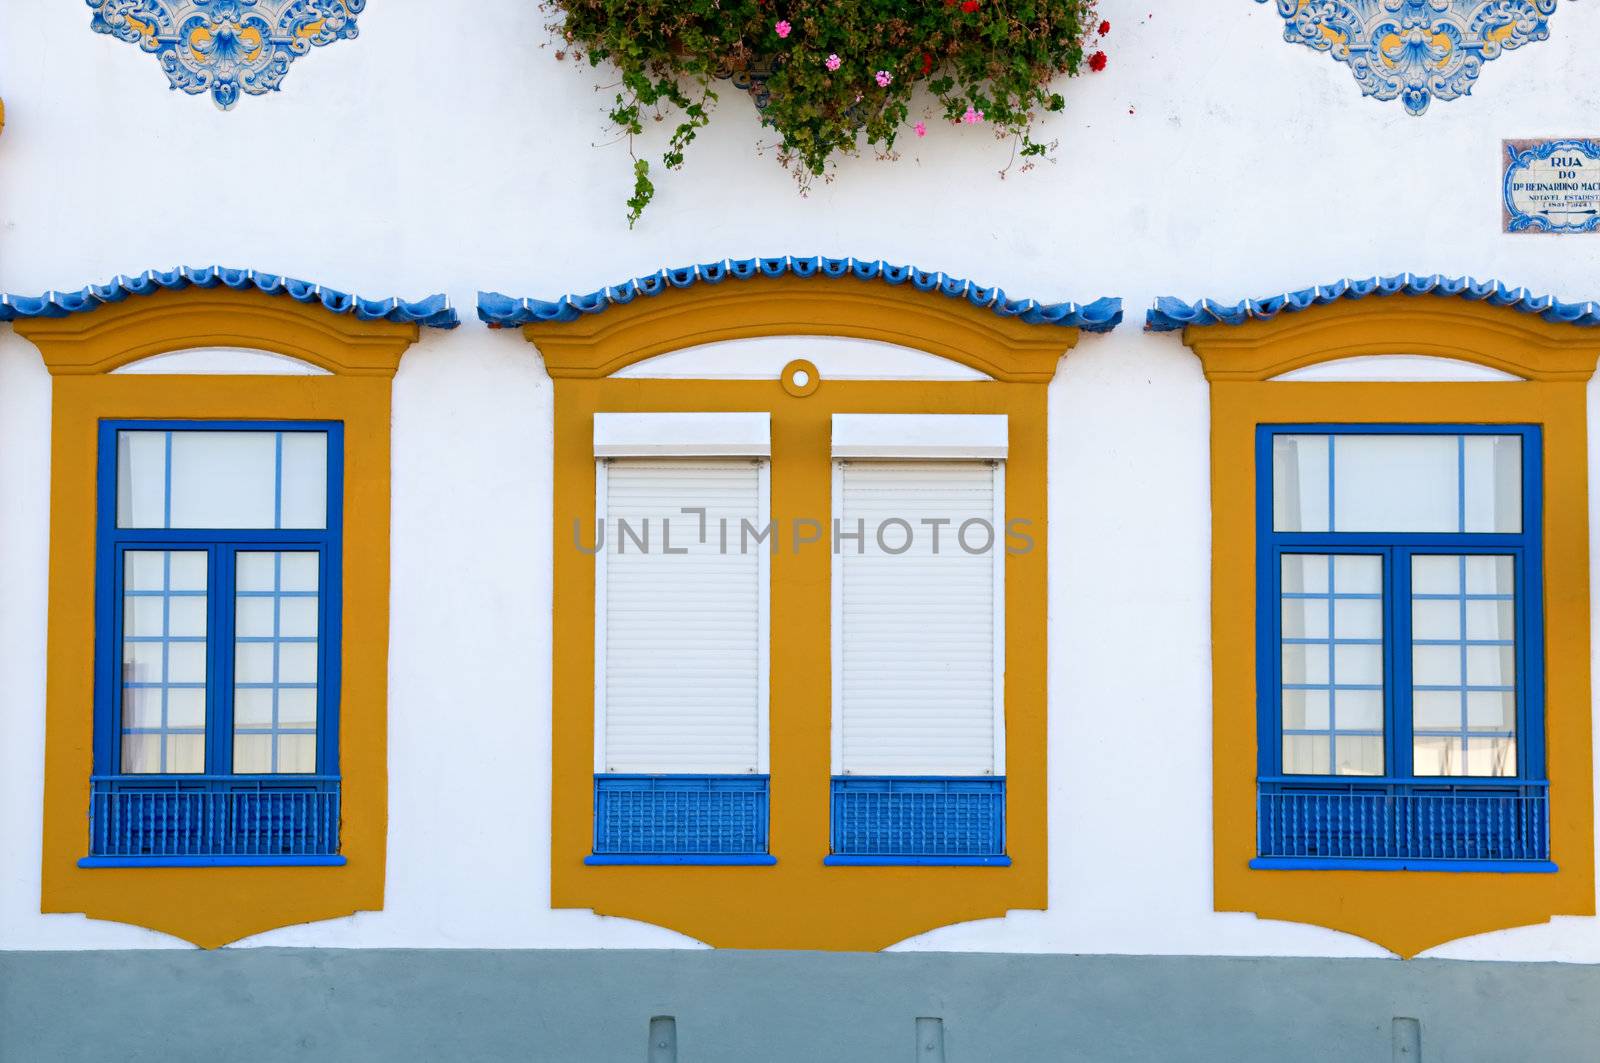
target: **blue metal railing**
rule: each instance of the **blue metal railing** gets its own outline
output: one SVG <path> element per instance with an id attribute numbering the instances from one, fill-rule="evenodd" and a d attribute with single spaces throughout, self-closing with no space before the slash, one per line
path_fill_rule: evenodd
<path id="1" fill-rule="evenodd" d="M 601 856 L 657 857 L 762 855 L 768 852 L 769 777 L 762 775 L 641 775 L 603 774 L 595 776 L 594 811 L 594 854 Z"/>
<path id="2" fill-rule="evenodd" d="M 835 856 L 932 858 L 943 857 L 1001 857 L 1005 852 L 1005 778 L 995 777 L 847 777 L 832 779 L 831 819 L 832 851 Z"/>
<path id="3" fill-rule="evenodd" d="M 1548 784 L 1519 782 L 1500 786 L 1407 783 L 1291 784 L 1262 782 L 1258 796 L 1258 850 L 1260 857 L 1443 861 L 1543 862 L 1550 859 Z"/>
<path id="4" fill-rule="evenodd" d="M 339 852 L 340 794 L 338 777 L 296 776 L 293 783 L 222 776 L 164 779 L 122 776 L 94 778 L 90 809 L 90 857 L 151 858 L 194 857 L 267 857 L 332 856 Z"/>

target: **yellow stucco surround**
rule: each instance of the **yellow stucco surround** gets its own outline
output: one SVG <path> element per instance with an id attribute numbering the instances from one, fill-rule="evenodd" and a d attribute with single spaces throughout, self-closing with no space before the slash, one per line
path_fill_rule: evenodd
<path id="1" fill-rule="evenodd" d="M 1464 936 L 1546 921 L 1555 914 L 1593 915 L 1595 906 L 1591 752 L 1586 387 L 1600 352 L 1600 331 L 1546 322 L 1515 310 L 1428 296 L 1393 296 L 1317 307 L 1239 326 L 1189 327 L 1183 339 L 1201 359 L 1210 384 L 1212 420 L 1213 552 L 1214 887 L 1216 909 L 1313 924 L 1360 935 L 1404 957 Z M 1261 423 L 1539 423 L 1544 431 L 1545 576 L 1547 769 L 1550 783 L 1552 857 L 1561 869 L 1550 874 L 1316 870 L 1254 870 L 1257 743 L 1255 548 L 1255 429 Z M 1273 381 L 1281 373 L 1337 358 L 1400 353 L 1451 357 L 1514 373 L 1523 381 L 1427 383 Z"/>
<path id="2" fill-rule="evenodd" d="M 41 909 L 137 924 L 210 948 L 273 928 L 383 907 L 386 831 L 386 692 L 388 635 L 390 388 L 402 352 L 417 338 L 418 326 L 339 315 L 280 296 L 218 288 L 163 292 L 67 317 L 23 319 L 13 327 L 40 349 L 53 379 L 52 468 L 46 742 Z M 345 424 L 344 573 L 340 724 L 343 867 L 84 868 L 92 761 L 97 429 L 101 418 L 336 420 Z M 299 358 L 331 371 L 332 376 L 190 375 L 107 375 L 116 367 L 149 355 L 209 346 L 252 348 Z"/>
<path id="3" fill-rule="evenodd" d="M 1077 329 L 1023 324 L 944 296 L 853 279 L 775 279 L 740 281 L 664 293 L 569 322 L 525 325 L 525 336 L 539 347 L 555 385 L 552 904 L 649 921 L 720 947 L 874 950 L 935 927 L 1046 905 L 1046 481 L 1046 385 L 1078 336 Z M 1008 845 L 1011 867 L 828 867 L 830 752 L 830 549 L 823 543 L 794 549 L 790 533 L 796 520 L 830 520 L 830 416 L 835 413 L 1001 413 L 1011 419 L 1005 507 L 1009 519 L 1028 519 L 1034 548 L 1006 559 Z M 772 560 L 770 660 L 771 867 L 585 866 L 593 838 L 594 559 L 573 546 L 573 525 L 594 529 L 596 491 L 591 422 L 596 411 L 769 411 L 772 419 L 772 517 L 784 543 Z M 829 381 L 801 396 L 789 393 L 778 380 L 672 380 L 610 377 L 643 358 L 712 341 L 775 335 L 830 335 L 885 340 L 980 368 L 995 379 L 984 381 Z"/>

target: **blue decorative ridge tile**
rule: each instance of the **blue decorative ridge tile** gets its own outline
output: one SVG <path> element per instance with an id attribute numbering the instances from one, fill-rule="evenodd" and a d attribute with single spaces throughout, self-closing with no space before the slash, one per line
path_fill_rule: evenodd
<path id="1" fill-rule="evenodd" d="M 197 269 L 182 267 L 169 271 L 149 271 L 133 276 L 118 275 L 112 281 L 68 292 L 53 291 L 32 297 L 0 293 L 0 322 L 33 317 L 62 317 L 75 313 L 89 312 L 107 304 L 164 290 L 223 287 L 235 290 L 255 290 L 271 295 L 283 295 L 305 304 L 318 304 L 335 314 L 352 314 L 360 320 L 385 320 L 448 329 L 459 326 L 459 316 L 444 294 L 436 294 L 417 301 L 404 301 L 397 298 L 369 299 L 301 280 L 256 271 L 212 266 Z"/>
<path id="2" fill-rule="evenodd" d="M 1011 299 L 1000 288 L 987 288 L 942 273 L 854 258 L 779 257 L 729 260 L 665 270 L 587 294 L 570 294 L 553 301 L 515 298 L 496 292 L 479 292 L 478 316 L 494 328 L 540 323 L 569 322 L 643 296 L 655 296 L 669 288 L 686 288 L 696 283 L 716 284 L 728 280 L 746 280 L 790 274 L 799 277 L 848 278 L 897 285 L 909 282 L 914 288 L 966 301 L 1004 317 L 1015 317 L 1026 323 L 1075 327 L 1088 332 L 1108 332 L 1122 322 L 1122 300 L 1110 296 L 1082 305 L 1075 303 L 1041 304 L 1031 299 Z"/>
<path id="3" fill-rule="evenodd" d="M 1400 295 L 1454 297 L 1535 314 L 1549 322 L 1588 326 L 1600 325 L 1600 303 L 1589 301 L 1574 303 L 1562 302 L 1549 295 L 1537 295 L 1524 288 L 1510 288 L 1497 280 L 1406 274 L 1360 280 L 1342 279 L 1334 284 L 1307 288 L 1258 299 L 1229 304 L 1204 299 L 1191 303 L 1172 297 L 1158 297 L 1146 316 L 1146 331 L 1178 331 L 1188 326 L 1237 325 L 1253 320 L 1269 320 L 1281 313 L 1290 313 L 1344 299 Z"/>

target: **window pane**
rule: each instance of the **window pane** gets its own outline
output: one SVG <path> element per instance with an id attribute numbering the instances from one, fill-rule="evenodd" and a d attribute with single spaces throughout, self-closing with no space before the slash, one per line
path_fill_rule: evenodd
<path id="1" fill-rule="evenodd" d="M 1521 511 L 1522 503 L 1522 441 L 1520 436 L 1469 435 L 1464 437 L 1463 461 L 1465 472 L 1464 532 L 1520 533 L 1522 529 Z"/>
<path id="2" fill-rule="evenodd" d="M 1469 596 L 1514 596 L 1514 560 L 1508 555 L 1477 555 L 1466 557 L 1464 571 L 1465 586 Z"/>
<path id="3" fill-rule="evenodd" d="M 273 691 L 269 689 L 246 688 L 236 690 L 234 704 L 234 723 L 236 730 L 271 728 L 273 719 Z M 240 770 L 236 762 L 235 771 Z"/>
<path id="4" fill-rule="evenodd" d="M 1333 675 L 1339 683 L 1380 686 L 1383 682 L 1382 646 L 1335 642 Z"/>
<path id="5" fill-rule="evenodd" d="M 277 694 L 278 721 L 282 727 L 315 728 L 317 721 L 317 693 L 316 689 L 292 688 L 279 690 Z"/>
<path id="6" fill-rule="evenodd" d="M 276 457 L 276 433 L 183 431 L 171 433 L 171 475 L 170 528 L 276 528 L 275 503 Z"/>
<path id="7" fill-rule="evenodd" d="M 1427 435 L 1366 435 L 1344 434 L 1334 437 L 1334 530 L 1342 532 L 1387 531 L 1402 532 L 1453 532 L 1459 529 L 1460 491 L 1458 437 Z"/>
<path id="8" fill-rule="evenodd" d="M 1326 642 L 1318 644 L 1286 644 L 1283 648 L 1283 683 L 1288 684 L 1312 684 L 1326 687 L 1329 681 L 1330 663 L 1330 646 Z"/>
<path id="9" fill-rule="evenodd" d="M 118 433 L 118 526 L 128 528 L 325 528 L 327 524 L 327 432 L 177 430 L 173 431 L 123 431 Z"/>
<path id="10" fill-rule="evenodd" d="M 267 774 L 272 772 L 272 736 L 268 734 L 248 734 L 236 732 L 234 743 L 234 773 L 239 774 Z"/>
<path id="11" fill-rule="evenodd" d="M 1327 555 L 1309 555 L 1287 554 L 1282 557 L 1282 589 L 1285 594 L 1298 593 L 1324 595 L 1328 592 L 1330 584 L 1330 565 Z"/>
<path id="12" fill-rule="evenodd" d="M 1515 732 L 1515 694 L 1508 691 L 1470 691 L 1467 696 L 1467 724 L 1470 731 Z"/>
<path id="13" fill-rule="evenodd" d="M 1329 466 L 1328 455 L 1329 437 L 1325 435 L 1275 435 L 1273 439 L 1274 499 L 1274 528 L 1279 531 L 1329 531 Z"/>
<path id="14" fill-rule="evenodd" d="M 310 773 L 316 768 L 316 705 L 319 681 L 319 646 L 315 619 L 319 606 L 320 555 L 314 551 L 239 551 L 235 556 L 234 772 L 239 774 Z"/>
<path id="15" fill-rule="evenodd" d="M 1336 740 L 1335 774 L 1376 776 L 1383 774 L 1383 740 L 1381 736 L 1354 735 L 1340 734 Z"/>
<path id="16" fill-rule="evenodd" d="M 1392 434 L 1341 433 L 1336 435 L 1277 435 L 1273 437 L 1274 527 L 1276 531 L 1519 533 L 1522 529 L 1522 440 L 1518 435 Z M 1330 450 L 1333 509 L 1330 528 L 1329 500 Z"/>
<path id="17" fill-rule="evenodd" d="M 322 432 L 284 432 L 282 436 L 282 507 L 280 528 L 318 529 L 327 527 L 327 434 Z"/>
<path id="18" fill-rule="evenodd" d="M 276 771 L 280 773 L 292 773 L 309 774 L 315 772 L 315 759 L 316 753 L 315 736 L 307 734 L 285 734 L 278 737 L 278 757 Z"/>
<path id="19" fill-rule="evenodd" d="M 1507 777 L 1517 775 L 1515 738 L 1509 737 L 1474 737 L 1470 738 L 1421 736 L 1416 739 L 1414 754 L 1414 775 L 1425 776 Z"/>
<path id="20" fill-rule="evenodd" d="M 1307 638 L 1326 639 L 1329 634 L 1330 617 L 1326 598 L 1284 598 L 1282 605 L 1282 635 L 1288 638 Z"/>
<path id="21" fill-rule="evenodd" d="M 118 433 L 118 500 L 117 523 L 118 527 L 165 527 L 166 432 L 123 431 Z"/>
<path id="22" fill-rule="evenodd" d="M 1514 559 L 1507 555 L 1414 555 L 1413 560 L 1413 618 L 1427 623 L 1414 623 L 1412 695 L 1414 773 L 1420 776 L 1507 776 L 1516 774 L 1516 736 Z"/>
<path id="23" fill-rule="evenodd" d="M 123 727 L 131 731 L 141 731 L 149 729 L 159 729 L 161 725 L 163 704 L 162 691 L 158 688 L 134 688 L 125 691 L 123 699 Z"/>
<path id="24" fill-rule="evenodd" d="M 1383 561 L 1379 555 L 1285 554 L 1281 559 L 1283 773 L 1288 774 L 1379 775 L 1384 769 Z"/>
<path id="25" fill-rule="evenodd" d="M 1334 601 L 1334 634 L 1341 639 L 1382 639 L 1382 599 L 1359 599 L 1339 598 Z"/>
<path id="26" fill-rule="evenodd" d="M 1436 555 L 1414 555 L 1412 565 L 1412 590 L 1415 595 L 1423 594 L 1453 596 L 1458 595 L 1461 589 L 1461 566 L 1457 557 Z"/>
<path id="27" fill-rule="evenodd" d="M 166 771 L 170 773 L 201 774 L 204 770 L 204 736 L 200 734 L 170 733 L 166 737 L 167 747 L 167 756 Z"/>
<path id="28" fill-rule="evenodd" d="M 1509 737 L 1493 737 L 1489 738 L 1471 737 L 1466 740 L 1465 760 L 1467 769 L 1466 774 L 1472 776 L 1504 777 L 1517 775 L 1516 740 Z"/>
<path id="29" fill-rule="evenodd" d="M 1314 690 L 1286 690 L 1282 692 L 1283 706 L 1283 727 L 1287 730 L 1307 730 L 1324 731 L 1329 728 L 1331 695 L 1327 689 Z"/>
<path id="30" fill-rule="evenodd" d="M 1462 655 L 1458 643 L 1449 646 L 1413 645 L 1413 683 L 1420 686 L 1432 686 L 1445 685 L 1454 687 L 1461 685 Z"/>
<path id="31" fill-rule="evenodd" d="M 204 771 L 205 695 L 207 678 L 206 577 L 208 554 L 204 551 L 128 551 L 123 554 L 123 629 L 121 639 L 122 758 L 120 770 L 125 773 L 200 773 Z"/>
<path id="32" fill-rule="evenodd" d="M 1384 711 L 1383 695 L 1381 690 L 1339 690 L 1336 695 L 1337 721 L 1339 729 L 1382 731 Z"/>
<path id="33" fill-rule="evenodd" d="M 1414 727 L 1420 731 L 1456 730 L 1460 727 L 1461 701 L 1458 691 L 1424 691 L 1420 690 L 1413 693 L 1413 715 Z"/>
<path id="34" fill-rule="evenodd" d="M 1438 600 L 1414 599 L 1412 605 L 1412 639 L 1443 640 L 1455 640 L 1461 636 L 1461 612 L 1455 600 Z"/>
<path id="35" fill-rule="evenodd" d="M 1326 734 L 1316 735 L 1295 735 L 1285 734 L 1283 741 L 1283 770 L 1286 775 L 1306 774 L 1323 775 L 1330 773 L 1330 739 Z"/>
<path id="36" fill-rule="evenodd" d="M 161 757 L 162 751 L 162 736 L 158 733 L 125 733 L 123 737 L 121 766 L 122 772 L 129 774 L 159 773 L 163 770 Z"/>

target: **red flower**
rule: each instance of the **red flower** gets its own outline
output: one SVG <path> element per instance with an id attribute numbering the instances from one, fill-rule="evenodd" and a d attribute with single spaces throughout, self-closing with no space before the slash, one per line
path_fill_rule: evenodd
<path id="1" fill-rule="evenodd" d="M 930 74 L 934 66 L 934 59 L 931 53 L 924 52 L 922 58 L 922 73 L 925 75 Z"/>
<path id="2" fill-rule="evenodd" d="M 1091 70 L 1097 72 L 1102 71 L 1106 68 L 1108 60 L 1105 52 L 1098 51 L 1089 58 L 1089 66 Z"/>
<path id="3" fill-rule="evenodd" d="M 1109 21 L 1102 21 L 1099 26 L 1097 31 L 1100 36 L 1103 36 L 1109 33 L 1111 26 Z"/>
<path id="4" fill-rule="evenodd" d="M 971 13 L 977 11 L 979 7 L 979 0 L 965 0 L 961 5 L 961 10 L 966 13 Z"/>

